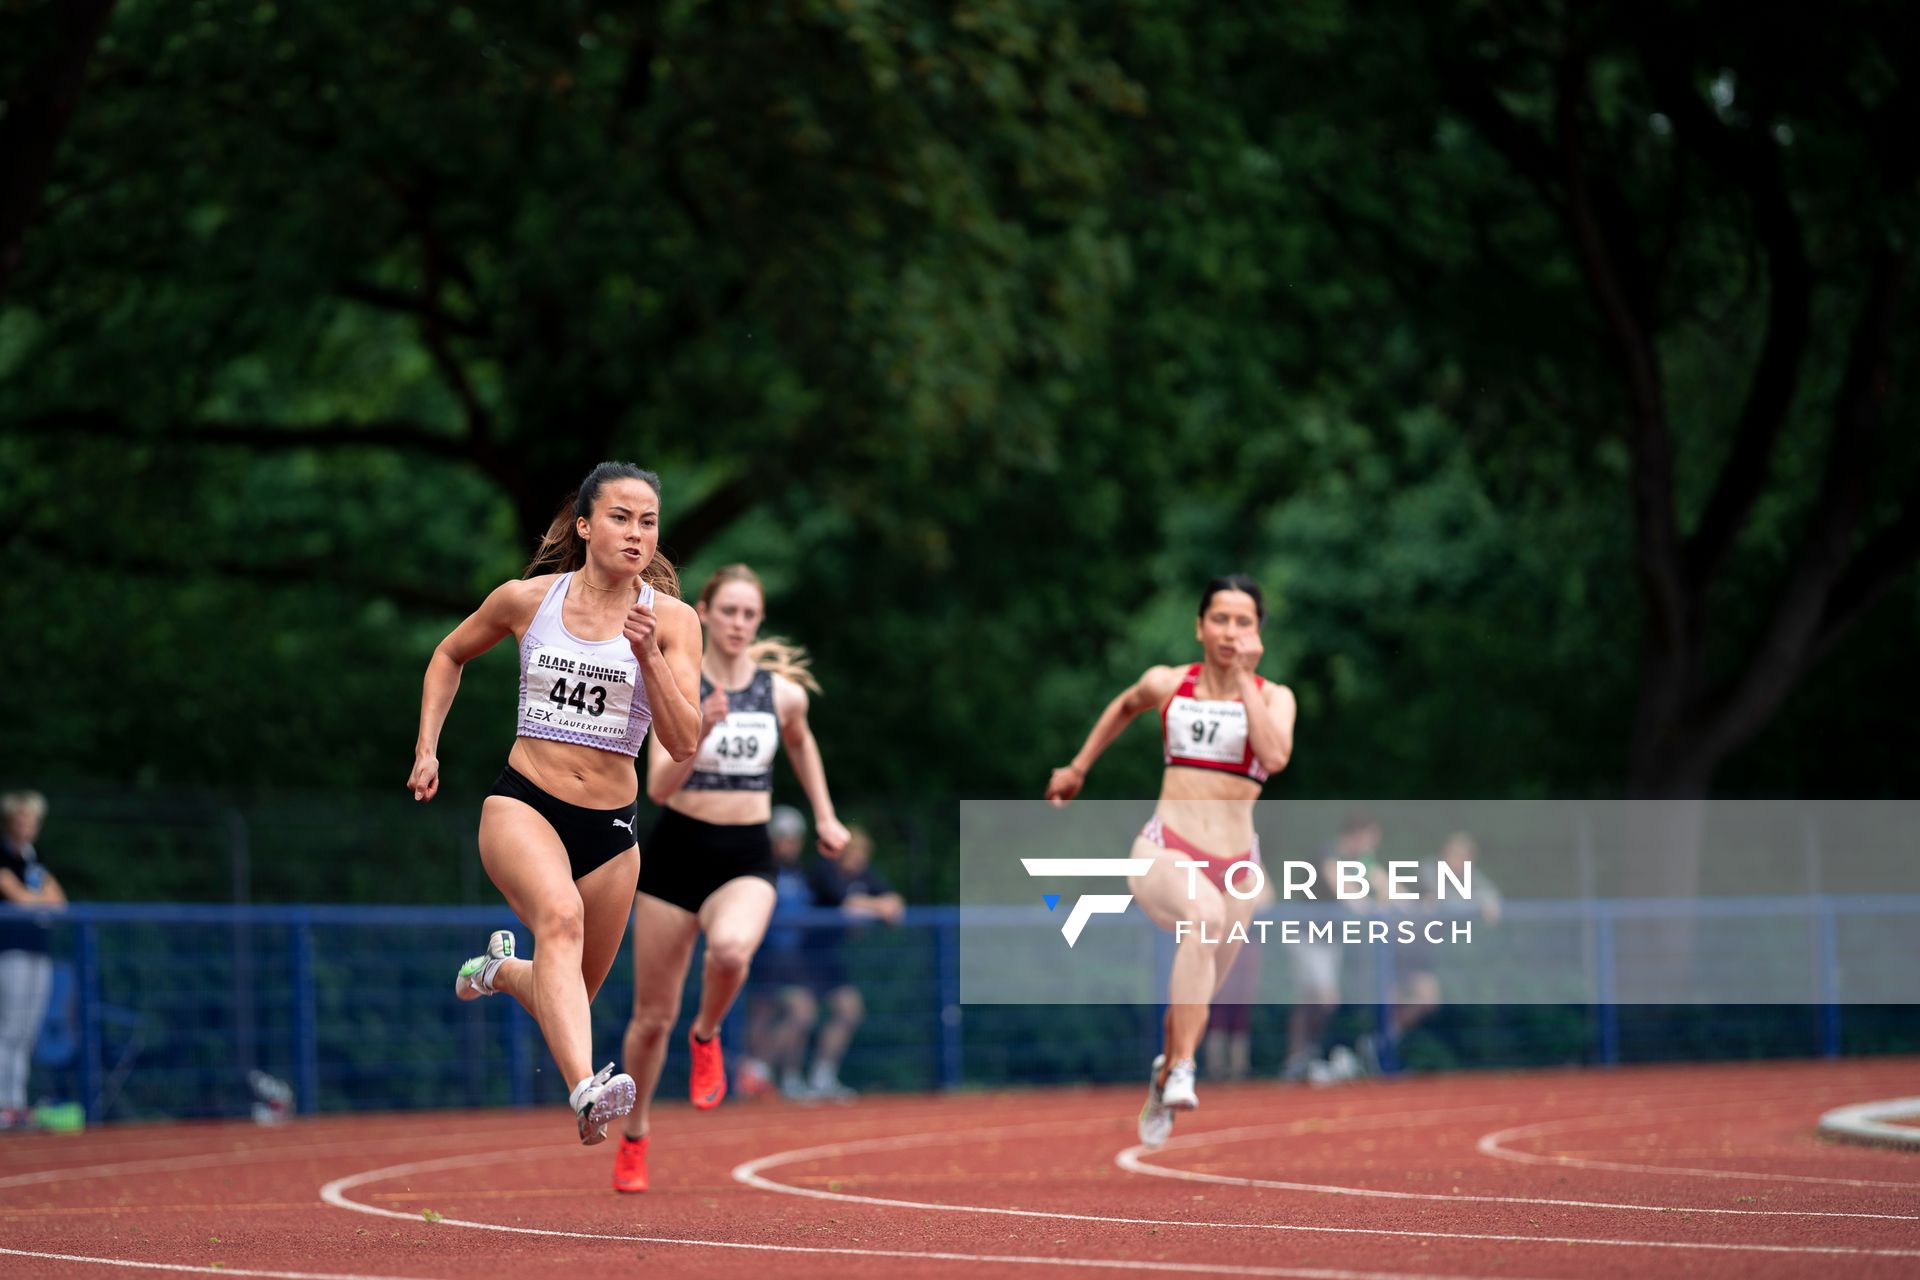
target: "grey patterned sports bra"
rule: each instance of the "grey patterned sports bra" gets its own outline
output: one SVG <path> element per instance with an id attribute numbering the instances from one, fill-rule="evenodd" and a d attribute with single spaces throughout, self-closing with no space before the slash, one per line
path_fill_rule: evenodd
<path id="1" fill-rule="evenodd" d="M 742 691 L 728 690 L 729 714 L 710 731 L 698 750 L 694 770 L 682 788 L 689 791 L 770 791 L 772 786 L 772 764 L 779 745 L 779 727 L 774 701 L 773 675 L 760 668 Z M 701 701 L 710 695 L 714 687 L 703 672 L 700 684 Z"/>

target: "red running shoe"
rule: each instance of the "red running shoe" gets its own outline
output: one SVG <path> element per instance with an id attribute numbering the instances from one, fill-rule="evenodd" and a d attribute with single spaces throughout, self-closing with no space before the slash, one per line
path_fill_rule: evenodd
<path id="1" fill-rule="evenodd" d="M 689 1031 L 689 1043 L 691 1056 L 690 1099 L 697 1109 L 706 1110 L 716 1108 L 726 1096 L 727 1086 L 722 1051 L 717 1031 L 712 1039 L 702 1043 Z"/>
<path id="2" fill-rule="evenodd" d="M 649 1138 L 645 1136 L 635 1139 L 622 1134 L 617 1152 L 612 1184 L 616 1191 L 624 1193 L 641 1193 L 647 1191 L 649 1186 L 646 1161 Z"/>

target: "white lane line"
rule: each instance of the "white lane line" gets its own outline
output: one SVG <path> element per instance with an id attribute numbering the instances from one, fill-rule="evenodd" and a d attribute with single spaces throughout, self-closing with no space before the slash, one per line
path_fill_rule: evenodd
<path id="1" fill-rule="evenodd" d="M 1129 1225 L 1270 1231 L 1306 1234 L 1373 1236 L 1424 1240 L 1460 1240 L 1523 1244 L 1555 1244 L 1604 1247 L 1841 1256 L 1920 1258 L 1920 1251 L 1843 1246 L 1781 1245 L 1754 1243 L 1640 1240 L 1599 1237 L 1575 1237 L 1326 1226 L 1260 1222 L 1218 1222 L 1097 1215 L 996 1206 L 982 1206 L 867 1196 L 783 1184 L 764 1177 L 761 1171 L 786 1164 L 917 1146 L 931 1146 L 976 1140 L 997 1131 L 946 1131 L 841 1143 L 775 1153 L 737 1166 L 732 1172 L 735 1180 L 765 1191 L 810 1198 L 894 1208 Z"/>
<path id="2" fill-rule="evenodd" d="M 459 1141 L 511 1139 L 522 1135 L 546 1113 L 531 1110 L 513 1123 L 467 1127 L 458 1116 L 450 1116 L 446 1132 L 403 1132 L 389 1137 L 345 1138 L 300 1142 L 295 1133 L 287 1133 L 285 1145 L 266 1140 L 264 1145 L 200 1151 L 128 1161 L 64 1166 L 0 1177 L 0 1189 L 132 1174 L 155 1173 L 308 1158 L 340 1153 L 359 1154 L 398 1147 L 419 1149 Z M 699 1121 L 699 1132 L 686 1134 L 702 1143 L 747 1138 L 764 1131 L 767 1121 L 761 1116 L 732 1123 Z M 564 1125 L 556 1121 L 555 1149 L 578 1149 L 571 1114 L 564 1114 Z M 919 1119 L 940 1114 L 941 1107 L 915 1108 L 905 1119 Z M 873 1115 L 866 1123 L 877 1124 L 892 1117 Z M 257 1135 L 259 1131 L 249 1124 L 241 1131 Z M 806 1112 L 825 1119 L 829 1112 Z"/>
<path id="3" fill-rule="evenodd" d="M 1842 1106 L 1820 1116 L 1818 1127 L 1823 1136 L 1856 1142 L 1912 1149 L 1920 1147 L 1920 1128 L 1910 1121 L 1920 1116 L 1920 1097 L 1903 1097 Z"/>
<path id="4" fill-rule="evenodd" d="M 226 1276 L 260 1277 L 272 1280 L 419 1280 L 413 1277 L 374 1276 L 361 1274 L 253 1269 L 222 1265 L 218 1267 L 202 1265 L 164 1263 L 25 1250 L 0 1247 L 0 1255 L 156 1271 L 193 1273 Z"/>
<path id="5" fill-rule="evenodd" d="M 776 1253 L 982 1264 L 1000 1267 L 1019 1265 L 1124 1270 L 1162 1273 L 1263 1277 L 1275 1280 L 1473 1280 L 1469 1277 L 1302 1267 L 1275 1267 L 1121 1259 L 854 1248 L 850 1246 L 808 1246 L 707 1239 L 582 1232 L 508 1225 L 442 1217 L 432 1224 L 543 1237 Z M 490 1162 L 519 1153 L 513 1150 L 377 1168 L 331 1181 L 320 1188 L 321 1201 L 338 1208 L 425 1225 L 419 1215 L 366 1204 L 347 1198 L 345 1192 L 361 1185 Z M 1068 1218 L 1076 1215 L 1042 1215 Z"/>
<path id="6" fill-rule="evenodd" d="M 1754 1172 L 1609 1161 L 1562 1155 L 1550 1155 L 1514 1149 L 1505 1144 L 1519 1140 L 1601 1127 L 1639 1119 L 1649 1112 L 1630 1116 L 1614 1114 L 1547 1121 L 1498 1130 L 1481 1136 L 1475 1146 L 1481 1155 L 1526 1165 L 1722 1179 L 1766 1181 L 1867 1188 L 1920 1189 L 1920 1183 L 1769 1172 Z"/>
<path id="7" fill-rule="evenodd" d="M 1486 1203 L 1663 1213 L 1870 1219 L 1900 1221 L 1920 1221 L 1920 1215 L 1833 1211 L 1770 1210 L 1642 1204 L 1549 1198 L 1458 1193 L 1427 1193 L 1361 1188 L 1209 1173 L 1147 1164 L 1143 1158 L 1155 1149 L 1138 1144 L 1115 1155 L 1115 1165 L 1127 1172 L 1183 1181 L 1387 1200 Z M 1307 1130 L 1294 1126 L 1262 1126 L 1256 1129 L 1219 1131 L 1223 1134 L 1243 1135 L 1227 1139 L 1237 1141 L 1260 1136 L 1297 1136 Z"/>
<path id="8" fill-rule="evenodd" d="M 1753 1209 L 1639 1204 L 1556 1198 L 1457 1193 L 1430 1193 L 1354 1187 L 1212 1173 L 1151 1164 L 1146 1160 L 1156 1149 L 1136 1144 L 1115 1156 L 1115 1164 L 1126 1172 L 1184 1181 L 1386 1200 L 1490 1203 L 1663 1213 L 1679 1212 L 1739 1216 L 1771 1216 L 1920 1221 L 1920 1215 L 1840 1211 Z M 1158 1148 L 1159 1152 L 1248 1142 L 1270 1137 L 1293 1137 L 1362 1126 L 1309 1120 L 1278 1124 L 1243 1126 L 1178 1136 Z M 1379 1117 L 1384 1123 L 1365 1127 L 1403 1127 L 1406 1123 L 1446 1117 L 1444 1112 L 1410 1112 Z M 1512 1110 L 1489 1106 L 1473 1110 Z M 1683 1114 L 1697 1114 L 1698 1107 Z"/>

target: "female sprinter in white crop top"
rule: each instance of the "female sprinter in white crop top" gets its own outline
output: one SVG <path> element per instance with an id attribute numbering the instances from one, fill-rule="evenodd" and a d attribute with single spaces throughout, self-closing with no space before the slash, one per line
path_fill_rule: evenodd
<path id="1" fill-rule="evenodd" d="M 1204 660 L 1190 665 L 1152 667 L 1107 706 L 1071 763 L 1053 771 L 1045 797 L 1059 807 L 1078 794 L 1094 761 L 1136 716 L 1155 707 L 1161 714 L 1166 767 L 1155 815 L 1134 842 L 1131 857 L 1153 859 L 1152 869 L 1132 882 L 1134 896 L 1155 924 L 1175 932 L 1180 921 L 1191 924 L 1175 953 L 1164 1032 L 1164 1051 L 1152 1064 L 1148 1098 L 1139 1118 L 1139 1137 L 1145 1145 L 1160 1146 L 1170 1134 L 1173 1111 L 1196 1108 L 1194 1057 L 1206 1030 L 1210 1000 L 1229 973 L 1241 943 L 1227 940 L 1237 922 L 1244 929 L 1256 904 L 1224 892 L 1224 878 L 1235 861 L 1259 858 L 1252 812 L 1265 778 L 1285 767 L 1291 754 L 1296 707 L 1292 692 L 1254 674 L 1264 650 L 1259 636 L 1265 613 L 1260 588 L 1243 574 L 1212 578 L 1202 595 L 1196 629 Z M 1180 868 L 1179 861 L 1206 863 L 1199 869 Z M 1244 872 L 1235 885 L 1246 891 Z"/>
<path id="2" fill-rule="evenodd" d="M 659 478 L 628 463 L 604 462 L 593 469 L 556 518 L 523 578 L 500 586 L 436 648 L 425 678 L 416 760 L 408 785 L 417 801 L 431 800 L 439 788 L 438 740 L 466 663 L 513 634 L 520 650 L 519 728 L 505 768 L 483 805 L 478 844 L 486 872 L 536 939 L 533 961 L 516 957 L 512 932 L 501 930 L 458 973 L 454 991 L 465 1000 L 506 990 L 537 1020 L 570 1092 L 582 1144 L 604 1142 L 608 1123 L 632 1110 L 636 1092 L 630 1076 L 592 1070 L 590 1004 L 615 960 L 638 876 L 636 756 L 649 728 L 676 759 L 690 758 L 698 745 L 700 630 L 694 610 L 678 599 L 674 568 L 659 552 Z"/>

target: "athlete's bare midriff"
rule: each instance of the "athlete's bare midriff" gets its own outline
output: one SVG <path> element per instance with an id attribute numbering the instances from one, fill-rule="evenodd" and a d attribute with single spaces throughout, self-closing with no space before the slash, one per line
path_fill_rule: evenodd
<path id="1" fill-rule="evenodd" d="M 552 740 L 517 737 L 507 762 L 542 790 L 560 801 L 589 809 L 614 809 L 632 804 L 638 795 L 638 778 L 634 758 L 618 752 Z"/>
<path id="2" fill-rule="evenodd" d="M 1192 844 L 1215 856 L 1241 857 L 1252 847 L 1254 833 L 1253 808 L 1261 793 L 1260 785 L 1246 778 L 1220 771 L 1183 766 L 1166 767 L 1156 812 L 1161 821 Z"/>
<path id="3" fill-rule="evenodd" d="M 666 807 L 689 818 L 715 825 L 754 825 L 768 822 L 771 814 L 771 791 L 695 791 L 681 790 L 673 794 L 666 802 Z"/>

